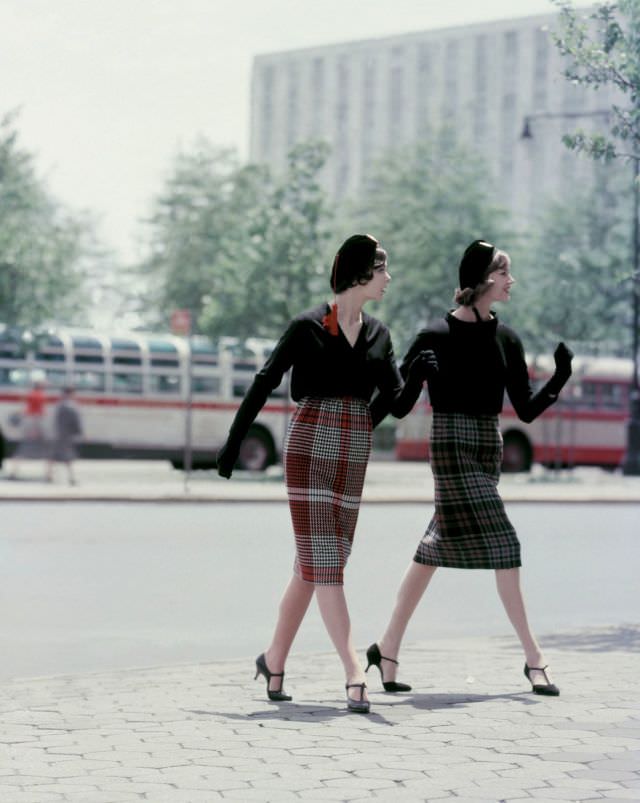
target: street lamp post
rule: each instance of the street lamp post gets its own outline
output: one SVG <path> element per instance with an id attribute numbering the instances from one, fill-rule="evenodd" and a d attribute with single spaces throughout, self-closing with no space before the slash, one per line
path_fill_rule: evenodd
<path id="1" fill-rule="evenodd" d="M 631 318 L 632 378 L 630 390 L 630 415 L 627 427 L 627 436 L 626 449 L 622 464 L 623 474 L 636 476 L 640 475 L 640 390 L 638 365 L 639 353 L 640 301 L 639 295 L 640 267 L 640 158 L 636 157 L 633 161 L 634 168 L 633 177 L 633 206 L 632 251 L 633 266 L 632 283 L 632 314 Z M 524 116 L 521 139 L 529 139 L 533 137 L 531 126 L 532 120 L 540 118 L 576 118 L 592 116 L 601 116 L 607 118 L 610 114 L 609 109 L 578 112 L 543 112 Z"/>
<path id="2" fill-rule="evenodd" d="M 640 476 L 640 391 L 638 365 L 640 308 L 639 289 L 640 274 L 640 159 L 636 158 L 634 162 L 634 205 L 633 250 L 632 301 L 633 305 L 632 326 L 633 375 L 630 391 L 630 415 L 627 431 L 627 446 L 622 466 L 624 475 Z"/>

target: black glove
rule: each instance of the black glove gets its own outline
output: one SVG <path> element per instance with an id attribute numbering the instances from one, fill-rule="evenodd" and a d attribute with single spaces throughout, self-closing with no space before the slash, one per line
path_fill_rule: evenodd
<path id="1" fill-rule="evenodd" d="M 218 452 L 216 458 L 216 462 L 217 470 L 219 475 L 228 479 L 231 477 L 234 467 L 238 459 L 239 453 L 239 447 L 234 444 L 227 441 Z"/>
<path id="2" fill-rule="evenodd" d="M 408 372 L 408 380 L 411 382 L 422 382 L 427 378 L 434 375 L 438 370 L 438 362 L 434 351 L 430 349 L 423 350 L 414 358 L 409 367 Z"/>
<path id="3" fill-rule="evenodd" d="M 555 371 L 547 386 L 548 392 L 557 395 L 568 380 L 572 373 L 571 363 L 574 355 L 572 351 L 566 346 L 564 342 L 560 342 L 557 346 L 554 352 Z"/>

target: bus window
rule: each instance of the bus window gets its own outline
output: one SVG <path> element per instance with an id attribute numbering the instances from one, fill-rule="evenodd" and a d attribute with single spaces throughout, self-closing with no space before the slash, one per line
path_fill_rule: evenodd
<path id="1" fill-rule="evenodd" d="M 73 335 L 72 339 L 73 361 L 76 363 L 104 363 L 103 349 L 101 342 L 96 338 L 88 336 Z"/>
<path id="2" fill-rule="evenodd" d="M 150 390 L 152 393 L 173 394 L 179 394 L 181 385 L 180 377 L 176 375 L 169 375 L 153 374 L 149 376 L 150 382 Z"/>
<path id="3" fill-rule="evenodd" d="M 75 389 L 79 391 L 88 391 L 103 392 L 105 389 L 105 377 L 103 373 L 96 371 L 87 370 L 85 371 L 75 371 L 72 376 L 72 383 Z"/>
<path id="4" fill-rule="evenodd" d="M 47 384 L 55 388 L 61 388 L 67 385 L 67 372 L 59 370 L 45 369 L 45 380 Z"/>
<path id="5" fill-rule="evenodd" d="M 151 339 L 149 342 L 150 362 L 151 366 L 160 367 L 179 367 L 178 353 L 174 344 L 167 340 L 155 339 Z"/>
<path id="6" fill-rule="evenodd" d="M 143 363 L 141 357 L 130 356 L 112 355 L 112 364 L 117 365 L 139 366 Z"/>
<path id="7" fill-rule="evenodd" d="M 220 393 L 220 378 L 216 376 L 215 377 L 209 376 L 192 376 L 192 393 L 209 394 L 215 395 Z"/>
<path id="8" fill-rule="evenodd" d="M 26 387 L 30 385 L 32 381 L 31 372 L 25 369 L 7 368 L 0 368 L 0 384 L 16 387 Z"/>
<path id="9" fill-rule="evenodd" d="M 258 359 L 253 351 L 243 344 L 236 344 L 230 348 L 233 358 L 232 366 L 235 371 L 245 371 L 256 372 L 258 365 Z M 243 395 L 244 390 L 242 394 L 237 394 L 234 387 L 234 395 Z"/>
<path id="10" fill-rule="evenodd" d="M 598 407 L 598 383 L 584 380 L 580 384 L 580 391 L 576 398 L 576 402 L 581 408 L 594 409 Z"/>
<path id="11" fill-rule="evenodd" d="M 628 390 L 626 386 L 618 383 L 602 383 L 600 390 L 600 401 L 602 408 L 610 410 L 618 410 L 625 409 L 627 405 L 628 395 Z"/>
<path id="12" fill-rule="evenodd" d="M 193 364 L 218 365 L 218 347 L 205 337 L 193 337 L 191 341 L 191 350 L 192 360 Z"/>
<path id="13" fill-rule="evenodd" d="M 141 394 L 143 389 L 142 376 L 141 374 L 131 373 L 113 373 L 113 390 L 117 393 L 124 393 Z"/>
<path id="14" fill-rule="evenodd" d="M 16 337 L 6 331 L 2 331 L 0 334 L 0 358 L 19 358 L 21 349 Z"/>
<path id="15" fill-rule="evenodd" d="M 54 335 L 49 335 L 46 340 L 42 340 L 38 342 L 38 348 L 34 358 L 39 361 L 53 362 L 51 361 L 61 362 L 65 362 L 65 350 L 64 345 L 61 339 Z"/>
<path id="16" fill-rule="evenodd" d="M 112 338 L 111 343 L 112 363 L 115 365 L 142 365 L 141 350 L 139 344 L 132 340 L 121 338 Z"/>

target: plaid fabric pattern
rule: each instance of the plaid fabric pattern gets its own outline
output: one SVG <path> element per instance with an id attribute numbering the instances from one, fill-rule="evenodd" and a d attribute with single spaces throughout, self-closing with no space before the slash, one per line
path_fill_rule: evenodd
<path id="1" fill-rule="evenodd" d="M 371 420 L 368 403 L 358 398 L 307 398 L 301 400 L 291 421 L 284 449 L 285 478 L 296 544 L 295 572 L 302 580 L 322 585 L 343 585 L 343 571 L 351 551 L 367 464 L 371 447 Z"/>
<path id="2" fill-rule="evenodd" d="M 520 545 L 515 531 L 507 516 L 497 488 L 502 457 L 502 437 L 499 429 L 497 416 L 473 416 L 457 413 L 434 413 L 430 445 L 431 461 L 435 486 L 435 512 L 413 558 L 420 564 L 460 568 L 505 569 L 521 566 Z"/>

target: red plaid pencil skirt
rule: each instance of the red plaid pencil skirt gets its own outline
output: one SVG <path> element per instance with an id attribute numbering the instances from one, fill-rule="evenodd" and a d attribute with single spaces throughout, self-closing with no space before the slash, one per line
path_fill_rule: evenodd
<path id="1" fill-rule="evenodd" d="M 433 413 L 430 446 L 430 460 L 435 484 L 435 512 L 413 558 L 416 562 L 427 565 L 473 569 L 505 569 L 521 566 L 520 546 L 515 530 L 508 518 L 498 491 L 498 484 L 502 459 L 502 437 L 497 416 L 474 416 L 458 413 Z"/>
<path id="2" fill-rule="evenodd" d="M 284 450 L 285 478 L 296 545 L 295 573 L 303 580 L 322 585 L 342 585 L 344 568 L 350 554 L 358 515 L 366 469 L 371 448 L 372 430 L 369 406 L 364 400 L 356 398 L 317 398 L 305 397 L 299 404 L 290 423 Z"/>

